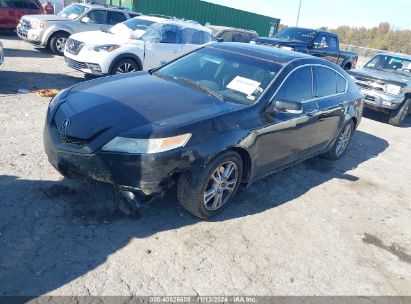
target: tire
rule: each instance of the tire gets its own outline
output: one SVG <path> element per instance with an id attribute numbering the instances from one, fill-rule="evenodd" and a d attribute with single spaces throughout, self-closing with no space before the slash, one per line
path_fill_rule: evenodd
<path id="1" fill-rule="evenodd" d="M 204 219 L 211 217 L 219 213 L 229 205 L 236 193 L 241 183 L 241 179 L 243 171 L 243 163 L 239 154 L 233 151 L 226 151 L 215 158 L 207 165 L 199 170 L 184 172 L 180 175 L 177 185 L 177 196 L 182 207 L 199 218 Z M 231 173 L 228 174 L 229 168 L 232 168 Z M 224 173 L 228 175 L 224 178 Z M 222 182 L 217 183 L 218 179 Z M 206 192 L 209 193 L 207 198 Z"/>
<path id="2" fill-rule="evenodd" d="M 394 125 L 392 126 L 397 126 L 399 127 L 403 121 L 407 116 L 408 112 L 409 113 L 411 106 L 411 99 L 408 99 L 404 101 L 404 102 L 399 108 L 391 112 L 389 118 L 389 124 Z"/>
<path id="3" fill-rule="evenodd" d="M 355 127 L 353 120 L 350 120 L 350 121 L 346 123 L 339 133 L 335 140 L 335 142 L 330 150 L 326 153 L 324 155 L 327 159 L 335 161 L 343 157 L 346 152 L 349 145 L 351 141 L 353 133 L 354 133 Z"/>
<path id="4" fill-rule="evenodd" d="M 122 59 L 115 63 L 110 73 L 112 75 L 128 73 L 139 71 L 141 70 L 141 68 L 134 60 L 128 58 Z"/>
<path id="5" fill-rule="evenodd" d="M 347 71 L 351 70 L 352 65 L 349 63 L 348 63 L 342 68 Z"/>
<path id="6" fill-rule="evenodd" d="M 69 34 L 60 32 L 61 33 L 56 33 L 55 36 L 54 34 L 50 40 L 49 46 L 53 54 L 61 56 L 65 55 L 64 54 L 64 50 L 66 41 L 69 36 Z"/>

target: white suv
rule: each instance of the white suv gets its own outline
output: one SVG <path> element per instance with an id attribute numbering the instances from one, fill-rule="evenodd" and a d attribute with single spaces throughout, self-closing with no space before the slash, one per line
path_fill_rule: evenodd
<path id="1" fill-rule="evenodd" d="M 66 64 L 70 67 L 88 74 L 103 75 L 118 74 L 151 69 L 166 63 L 205 44 L 215 41 L 210 31 L 196 22 L 162 18 L 150 16 L 140 16 L 126 21 L 113 27 L 106 33 L 97 31 L 74 34 L 68 39 L 64 53 Z"/>

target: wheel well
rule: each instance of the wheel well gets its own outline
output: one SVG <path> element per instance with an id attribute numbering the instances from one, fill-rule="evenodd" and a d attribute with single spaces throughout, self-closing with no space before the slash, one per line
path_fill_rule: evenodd
<path id="1" fill-rule="evenodd" d="M 350 70 L 352 68 L 352 64 L 353 63 L 349 62 L 344 65 L 344 69 Z"/>
<path id="2" fill-rule="evenodd" d="M 356 129 L 357 125 L 358 122 L 356 117 L 352 117 L 351 119 L 354 123 L 354 126 Z"/>
<path id="3" fill-rule="evenodd" d="M 61 30 L 60 30 L 58 31 L 57 31 L 51 34 L 48 39 L 47 44 L 48 48 L 50 45 L 51 39 L 55 36 L 60 33 L 63 34 L 67 34 L 65 35 L 70 36 L 71 34 L 65 31 Z"/>
<path id="4" fill-rule="evenodd" d="M 233 148 L 228 149 L 236 152 L 241 156 L 243 164 L 243 173 L 242 180 L 243 182 L 247 182 L 250 176 L 251 170 L 251 158 L 248 152 L 248 151 L 243 148 L 237 147 L 233 147 Z"/>
<path id="5" fill-rule="evenodd" d="M 109 72 L 111 72 L 115 65 L 120 61 L 126 59 L 128 59 L 134 62 L 139 66 L 140 70 L 140 72 L 143 68 L 141 62 L 135 58 L 134 58 L 131 56 L 123 56 L 125 57 L 121 57 L 114 60 L 110 67 Z"/>

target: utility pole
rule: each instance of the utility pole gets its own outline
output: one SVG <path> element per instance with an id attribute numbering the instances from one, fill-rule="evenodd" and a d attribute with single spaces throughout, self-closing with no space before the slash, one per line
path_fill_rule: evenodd
<path id="1" fill-rule="evenodd" d="M 302 0 L 300 0 L 299 3 L 298 13 L 297 18 L 296 25 L 298 28 L 299 19 L 300 15 L 301 5 Z"/>

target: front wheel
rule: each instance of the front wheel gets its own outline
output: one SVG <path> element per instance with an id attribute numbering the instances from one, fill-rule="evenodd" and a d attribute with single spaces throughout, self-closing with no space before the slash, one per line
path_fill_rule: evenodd
<path id="1" fill-rule="evenodd" d="M 400 126 L 403 121 L 407 116 L 410 110 L 411 104 L 411 99 L 407 99 L 399 108 L 391 112 L 389 119 L 389 123 L 394 126 Z"/>
<path id="2" fill-rule="evenodd" d="M 52 52 L 56 55 L 63 56 L 66 42 L 69 35 L 65 33 L 57 33 L 52 37 L 50 41 L 50 45 L 49 45 Z"/>
<path id="3" fill-rule="evenodd" d="M 235 195 L 240 185 L 243 171 L 243 165 L 241 157 L 235 151 L 227 151 L 218 156 L 207 165 L 198 171 L 183 172 L 180 177 L 177 186 L 177 195 L 180 202 L 181 206 L 199 218 L 205 219 L 215 215 L 227 207 Z"/>
<path id="4" fill-rule="evenodd" d="M 323 155 L 330 160 L 337 160 L 343 157 L 343 156 L 346 152 L 353 135 L 355 128 L 355 126 L 353 120 L 350 120 L 342 129 L 338 135 L 333 146 L 332 147 L 328 152 Z"/>
<path id="5" fill-rule="evenodd" d="M 111 71 L 111 75 L 121 74 L 134 72 L 139 71 L 141 70 L 138 64 L 133 60 L 127 58 L 121 60 L 114 65 Z"/>

